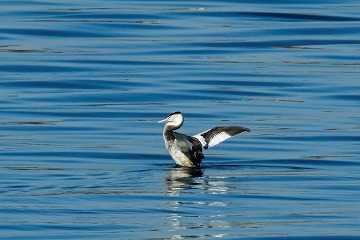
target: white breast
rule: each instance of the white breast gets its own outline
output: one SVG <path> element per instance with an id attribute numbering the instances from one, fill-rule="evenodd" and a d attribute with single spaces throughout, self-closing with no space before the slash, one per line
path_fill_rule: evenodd
<path id="1" fill-rule="evenodd" d="M 175 146 L 177 145 L 169 145 L 168 144 L 167 149 L 170 155 L 176 163 L 176 164 L 187 167 L 194 167 L 194 165 L 190 159 L 180 150 Z"/>

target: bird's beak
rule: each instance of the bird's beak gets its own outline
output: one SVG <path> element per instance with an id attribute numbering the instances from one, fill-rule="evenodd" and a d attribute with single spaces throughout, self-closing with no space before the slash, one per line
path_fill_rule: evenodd
<path id="1" fill-rule="evenodd" d="M 166 118 L 157 122 L 160 123 L 168 121 L 168 119 Z"/>

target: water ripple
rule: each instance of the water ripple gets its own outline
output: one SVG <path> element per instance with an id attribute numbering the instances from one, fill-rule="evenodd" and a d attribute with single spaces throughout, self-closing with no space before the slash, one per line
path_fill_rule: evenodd
<path id="1" fill-rule="evenodd" d="M 115 239 L 253 238 L 258 239 L 358 239 L 359 205 L 359 86 L 359 21 L 358 6 L 352 1 L 277 1 L 193 1 L 189 2 L 123 1 L 63 1 L 59 2 L 39 1 L 2 1 L 0 41 L 1 64 L 0 69 L 0 175 L 0 213 L 2 221 L 2 237 L 9 239 Z M 164 148 L 161 125 L 156 122 L 174 111 L 183 111 L 186 121 L 179 131 L 192 135 L 218 125 L 238 125 L 251 128 L 251 132 L 234 137 L 214 148 L 206 150 L 202 169 L 177 168 Z"/>

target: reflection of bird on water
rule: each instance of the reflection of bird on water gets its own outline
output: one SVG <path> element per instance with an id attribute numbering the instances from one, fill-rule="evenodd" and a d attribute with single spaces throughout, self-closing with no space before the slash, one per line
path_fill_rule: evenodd
<path id="1" fill-rule="evenodd" d="M 174 112 L 164 119 L 158 122 L 167 122 L 163 130 L 163 136 L 165 143 L 167 149 L 173 159 L 178 165 L 188 167 L 200 167 L 201 162 L 204 157 L 202 150 L 203 146 L 206 149 L 214 146 L 227 139 L 240 133 L 244 131 L 249 131 L 251 129 L 237 126 L 227 126 L 215 127 L 213 128 L 193 136 L 189 136 L 173 131 L 179 129 L 182 125 L 184 121 L 183 115 L 179 112 Z"/>
<path id="2" fill-rule="evenodd" d="M 166 183 L 169 196 L 170 195 L 178 195 L 182 190 L 189 189 L 199 184 L 196 179 L 201 179 L 199 178 L 203 177 L 203 173 L 201 169 L 199 168 L 191 168 L 175 167 L 170 169 L 169 168 L 168 175 L 166 178 Z"/>

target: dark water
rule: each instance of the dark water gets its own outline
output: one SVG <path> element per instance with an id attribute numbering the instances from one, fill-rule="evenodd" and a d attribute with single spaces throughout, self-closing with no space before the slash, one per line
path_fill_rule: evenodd
<path id="1" fill-rule="evenodd" d="M 0 17 L 0 226 L 2 239 L 199 239 L 360 239 L 360 44 L 360 5 L 358 1 L 181 1 L 3 1 Z M 161 135 L 163 126 L 155 122 L 175 111 L 183 111 L 186 121 L 181 131 L 191 135 L 217 125 L 238 125 L 251 128 L 252 132 L 243 134 L 207 151 L 202 171 L 192 171 L 176 167 L 164 148 Z"/>

